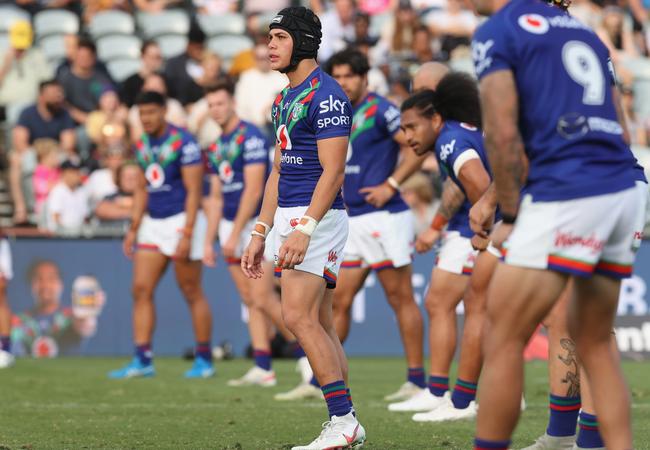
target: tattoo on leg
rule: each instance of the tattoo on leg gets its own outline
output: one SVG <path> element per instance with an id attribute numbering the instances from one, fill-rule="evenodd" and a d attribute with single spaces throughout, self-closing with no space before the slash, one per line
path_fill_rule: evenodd
<path id="1" fill-rule="evenodd" d="M 571 397 L 576 397 L 580 395 L 580 387 L 579 366 L 575 344 L 570 338 L 564 338 L 560 340 L 560 344 L 567 353 L 566 356 L 558 355 L 558 359 L 568 366 L 568 370 L 565 376 L 561 381 L 568 385 L 567 393 L 566 396 Z"/>

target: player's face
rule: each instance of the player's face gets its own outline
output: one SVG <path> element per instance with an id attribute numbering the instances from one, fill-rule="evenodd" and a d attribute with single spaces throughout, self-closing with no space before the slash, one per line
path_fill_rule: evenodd
<path id="1" fill-rule="evenodd" d="M 434 128 L 433 124 L 431 119 L 421 115 L 414 108 L 402 112 L 401 119 L 401 128 L 409 145 L 417 155 L 422 155 L 429 151 L 432 151 L 437 137 Z"/>
<path id="2" fill-rule="evenodd" d="M 353 104 L 356 104 L 364 93 L 367 81 L 365 76 L 354 74 L 351 68 L 348 64 L 334 66 L 332 69 L 332 77 L 337 81 Z"/>
<path id="3" fill-rule="evenodd" d="M 52 307 L 59 304 L 63 286 L 58 269 L 54 264 L 48 263 L 41 263 L 36 269 L 32 278 L 32 292 L 36 302 L 39 307 Z"/>
<path id="4" fill-rule="evenodd" d="M 279 29 L 272 29 L 269 34 L 269 40 L 268 44 L 270 65 L 272 70 L 280 70 L 290 65 L 291 57 L 293 49 L 293 41 L 291 35 L 286 31 Z"/>
<path id="5" fill-rule="evenodd" d="M 209 109 L 209 113 L 212 118 L 219 126 L 224 127 L 233 116 L 235 108 L 234 101 L 231 95 L 224 90 L 218 90 L 220 91 L 210 93 L 206 97 Z"/>
<path id="6" fill-rule="evenodd" d="M 166 108 L 154 103 L 138 105 L 140 119 L 145 133 L 152 135 L 158 134 L 159 131 L 164 128 Z"/>

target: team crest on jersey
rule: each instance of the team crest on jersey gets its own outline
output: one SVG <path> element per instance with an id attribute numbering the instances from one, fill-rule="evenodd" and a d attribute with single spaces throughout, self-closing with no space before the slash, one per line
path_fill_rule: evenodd
<path id="1" fill-rule="evenodd" d="M 291 114 L 291 119 L 292 121 L 296 121 L 303 117 L 304 109 L 304 105 L 301 103 L 297 103 L 294 107 Z"/>
<path id="2" fill-rule="evenodd" d="M 155 189 L 159 188 L 163 186 L 165 182 L 165 174 L 163 168 L 157 163 L 151 163 L 146 169 L 145 173 L 145 177 L 150 185 Z"/>
<path id="3" fill-rule="evenodd" d="M 278 127 L 276 135 L 277 141 L 280 146 L 281 150 L 292 150 L 292 145 L 288 130 L 286 125 L 283 124 Z"/>
<path id="4" fill-rule="evenodd" d="M 526 14 L 519 17 L 518 24 L 525 30 L 531 33 L 540 35 L 546 33 L 549 29 L 549 24 L 548 20 L 544 17 L 540 15 L 536 14 Z"/>
<path id="5" fill-rule="evenodd" d="M 219 165 L 218 169 L 220 178 L 223 183 L 227 184 L 231 183 L 234 177 L 234 171 L 231 164 L 228 160 L 223 160 Z"/>

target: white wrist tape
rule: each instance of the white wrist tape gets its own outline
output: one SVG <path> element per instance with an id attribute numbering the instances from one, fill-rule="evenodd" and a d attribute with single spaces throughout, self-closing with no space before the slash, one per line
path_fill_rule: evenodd
<path id="1" fill-rule="evenodd" d="M 296 230 L 311 237 L 317 226 L 319 222 L 313 218 L 308 216 L 303 216 L 299 222 L 294 228 Z"/>
<path id="2" fill-rule="evenodd" d="M 400 184 L 391 176 L 392 177 L 388 177 L 387 182 L 391 187 L 397 191 L 401 190 L 400 189 Z"/>
<path id="3" fill-rule="evenodd" d="M 255 230 L 254 229 L 251 233 L 251 236 L 256 236 L 260 237 L 265 240 L 266 238 L 266 236 L 262 233 Z"/>
<path id="4" fill-rule="evenodd" d="M 263 235 L 263 237 L 267 237 L 271 229 L 271 226 L 263 222 L 259 221 L 257 221 L 254 227 L 254 231 L 258 233 Z"/>

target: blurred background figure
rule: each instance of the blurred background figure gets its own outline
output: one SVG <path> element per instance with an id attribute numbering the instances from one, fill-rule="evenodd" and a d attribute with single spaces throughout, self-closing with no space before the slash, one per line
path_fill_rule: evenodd
<path id="1" fill-rule="evenodd" d="M 94 212 L 95 216 L 99 221 L 99 226 L 104 229 L 110 227 L 111 229 L 125 231 L 129 224 L 133 210 L 133 195 L 138 183 L 139 169 L 135 163 L 131 162 L 125 162 L 119 166 L 115 174 L 115 181 L 117 188 L 115 192 L 105 196 L 97 205 Z"/>
<path id="2" fill-rule="evenodd" d="M 82 177 L 80 164 L 73 160 L 67 160 L 60 164 L 60 180 L 49 193 L 44 210 L 44 228 L 51 232 L 62 235 L 79 235 L 89 213 L 88 200 L 88 193 L 81 187 Z"/>
<path id="3" fill-rule="evenodd" d="M 164 63 L 160 47 L 155 41 L 150 40 L 144 42 L 141 48 L 141 60 L 142 62 L 140 70 L 127 78 L 122 82 L 120 90 L 121 94 L 121 99 L 125 104 L 129 108 L 133 106 L 135 99 L 143 87 L 145 79 L 149 76 L 161 72 Z"/>
<path id="4" fill-rule="evenodd" d="M 429 227 L 433 219 L 438 208 L 439 202 L 435 192 L 432 179 L 423 173 L 416 173 L 405 181 L 401 186 L 401 191 L 402 197 L 414 213 L 415 219 L 415 226 L 416 236 Z"/>

